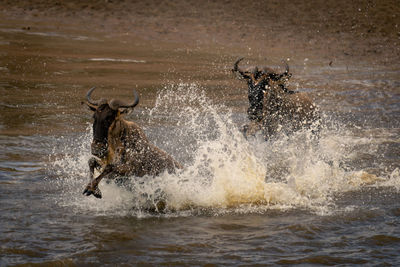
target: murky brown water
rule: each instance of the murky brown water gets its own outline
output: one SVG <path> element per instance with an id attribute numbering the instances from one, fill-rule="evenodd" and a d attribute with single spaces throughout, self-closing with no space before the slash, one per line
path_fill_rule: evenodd
<path id="1" fill-rule="evenodd" d="M 127 264 L 136 265 L 247 265 L 336 264 L 395 265 L 399 263 L 400 233 L 400 119 L 400 69 L 371 65 L 361 62 L 348 66 L 322 66 L 307 59 L 291 63 L 293 73 L 292 88 L 309 92 L 323 113 L 323 129 L 318 143 L 305 132 L 267 142 L 259 140 L 245 141 L 237 129 L 246 119 L 246 85 L 234 79 L 229 70 L 237 52 L 216 49 L 181 48 L 177 45 L 154 43 L 124 37 L 106 36 L 93 32 L 22 29 L 18 23 L 3 23 L 0 29 L 0 160 L 0 265 L 28 264 L 69 265 Z M 176 175 L 166 175 L 156 178 L 133 179 L 130 188 L 102 183 L 104 199 L 85 198 L 81 193 L 87 181 L 89 153 L 91 113 L 83 103 L 85 94 L 91 86 L 97 86 L 96 96 L 130 98 L 132 88 L 140 92 L 141 104 L 128 118 L 142 125 L 152 140 L 184 164 L 186 169 Z M 160 190 L 166 193 L 168 210 L 161 214 L 151 214 L 139 208 L 144 194 L 152 201 Z M 259 58 L 250 58 L 250 64 L 259 63 Z"/>

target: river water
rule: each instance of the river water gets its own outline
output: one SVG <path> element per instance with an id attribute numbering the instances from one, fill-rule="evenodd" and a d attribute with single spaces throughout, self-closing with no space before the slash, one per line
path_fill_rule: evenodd
<path id="1" fill-rule="evenodd" d="M 128 36 L 109 36 L 91 32 L 45 30 L 17 27 L 13 24 L 2 22 L 0 30 L 0 249 L 0 266 L 31 264 L 79 266 L 86 265 L 219 265 L 357 265 L 396 265 L 400 263 L 400 69 L 364 63 L 323 65 L 306 58 L 290 63 L 293 76 L 290 88 L 310 93 L 322 113 L 322 130 L 317 140 L 307 130 L 288 136 L 280 136 L 266 142 L 258 138 L 245 140 L 238 129 L 246 122 L 246 85 L 233 77 L 229 70 L 237 57 L 235 52 L 212 48 L 206 49 L 190 48 L 133 39 Z M 88 180 L 91 134 L 91 113 L 84 103 L 85 94 L 91 86 L 97 86 L 94 97 L 130 99 L 133 88 L 139 92 L 141 104 L 126 117 L 140 124 L 154 143 L 170 153 L 186 167 L 175 175 L 165 174 L 158 177 L 131 178 L 126 186 L 101 182 L 103 199 L 83 196 L 82 192 Z M 168 208 L 158 214 L 142 208 L 159 197 L 162 191 Z"/>

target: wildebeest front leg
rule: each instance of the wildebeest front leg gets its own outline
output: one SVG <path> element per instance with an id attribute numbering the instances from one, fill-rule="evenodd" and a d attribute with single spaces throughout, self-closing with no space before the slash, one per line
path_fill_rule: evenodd
<path id="1" fill-rule="evenodd" d="M 96 168 L 100 168 L 101 166 L 101 165 L 98 160 L 94 157 L 93 157 L 89 159 L 88 163 L 90 171 L 90 182 L 93 179 L 94 171 Z"/>
<path id="2" fill-rule="evenodd" d="M 113 165 L 107 165 L 104 169 L 102 173 L 97 177 L 91 180 L 85 189 L 83 193 L 84 195 L 89 196 L 93 194 L 96 198 L 101 198 L 102 196 L 101 192 L 98 187 L 98 185 L 102 179 L 112 174 L 114 168 Z"/>

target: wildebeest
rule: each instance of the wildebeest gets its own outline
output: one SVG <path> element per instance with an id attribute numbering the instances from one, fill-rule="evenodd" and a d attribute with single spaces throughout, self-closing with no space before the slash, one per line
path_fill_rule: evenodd
<path id="1" fill-rule="evenodd" d="M 83 193 L 87 196 L 93 195 L 98 198 L 101 198 L 101 192 L 98 187 L 99 182 L 104 178 L 114 178 L 120 176 L 132 175 L 139 177 L 146 175 L 156 176 L 165 171 L 172 173 L 177 168 L 182 168 L 180 164 L 164 151 L 160 149 L 150 142 L 141 128 L 134 122 L 123 119 L 123 114 L 132 109 L 139 103 L 139 95 L 134 91 L 134 100 L 130 103 L 123 101 L 114 99 L 107 101 L 106 99 L 94 100 L 90 96 L 96 87 L 92 87 L 87 93 L 86 97 L 89 108 L 94 111 L 93 134 L 93 140 L 91 144 L 91 152 L 94 157 L 89 160 L 90 180 Z M 101 172 L 99 176 L 94 178 L 94 170 L 98 168 Z"/>
<path id="2" fill-rule="evenodd" d="M 253 70 L 245 71 L 238 67 L 239 62 L 244 58 L 240 58 L 234 64 L 233 72 L 238 73 L 240 78 L 246 80 L 248 84 L 248 96 L 250 106 L 248 110 L 248 117 L 251 122 L 244 127 L 244 131 L 246 136 L 252 135 L 261 130 L 267 139 L 281 131 L 288 133 L 298 130 L 304 127 L 310 127 L 319 117 L 316 105 L 308 98 L 306 94 L 289 90 L 285 85 L 292 75 L 289 71 L 289 66 L 285 61 L 285 71 L 282 73 L 278 73 L 271 69 L 266 67 L 259 69 L 256 66 Z"/>

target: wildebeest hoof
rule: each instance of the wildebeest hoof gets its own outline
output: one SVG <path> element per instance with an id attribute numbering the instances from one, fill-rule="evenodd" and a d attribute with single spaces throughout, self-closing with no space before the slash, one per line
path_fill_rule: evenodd
<path id="1" fill-rule="evenodd" d="M 94 192 L 93 191 L 93 195 L 97 198 L 101 199 L 102 198 L 102 194 L 100 190 L 98 189 L 100 188 L 96 188 Z"/>
<path id="2" fill-rule="evenodd" d="M 91 193 L 89 193 L 89 189 L 87 188 L 83 191 L 83 195 L 89 196 Z"/>
<path id="3" fill-rule="evenodd" d="M 96 198 L 102 198 L 102 194 L 100 190 L 98 189 L 100 188 L 96 188 L 95 190 L 90 189 L 92 188 L 87 187 L 83 192 L 83 195 L 89 196 L 93 194 Z"/>

